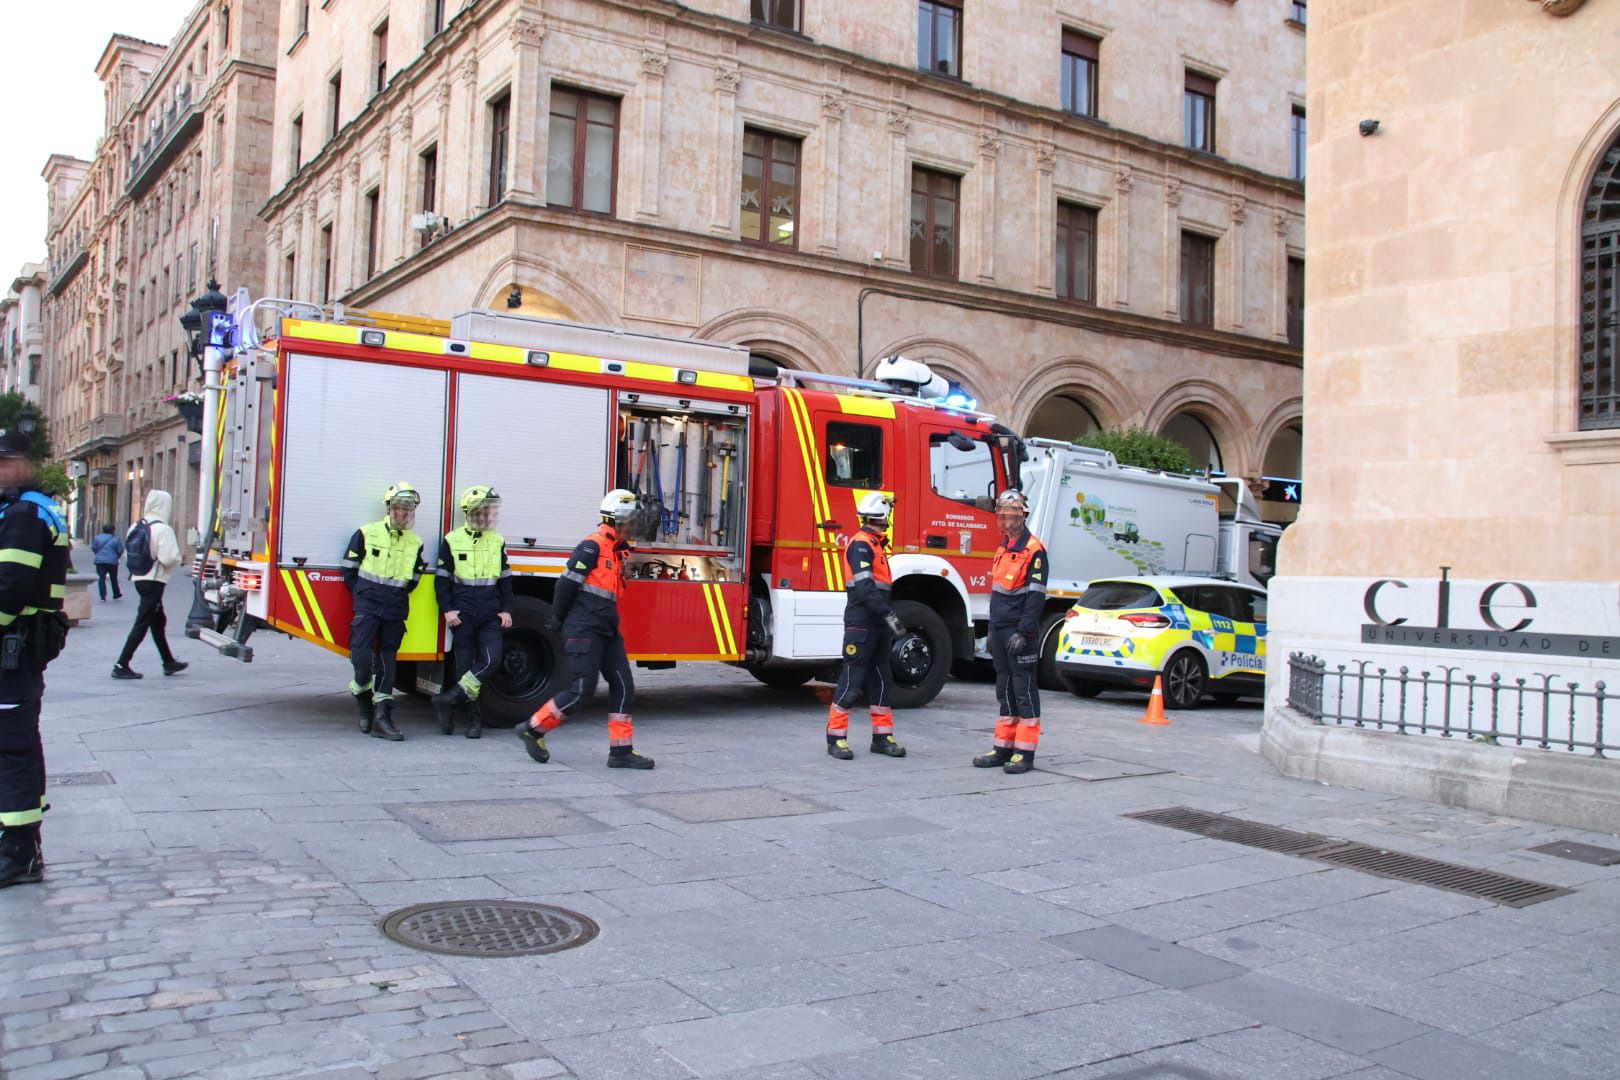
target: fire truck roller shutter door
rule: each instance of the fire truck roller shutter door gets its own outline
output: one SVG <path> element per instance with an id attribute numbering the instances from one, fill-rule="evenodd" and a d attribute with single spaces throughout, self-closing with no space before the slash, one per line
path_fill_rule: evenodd
<path id="1" fill-rule="evenodd" d="M 319 356 L 299 352 L 284 357 L 280 392 L 285 399 L 285 424 L 279 435 L 280 473 L 277 477 L 278 568 L 338 570 L 347 542 L 356 527 L 378 516 L 378 495 L 403 477 L 415 477 L 421 497 L 416 516 L 426 564 L 434 563 L 442 517 L 442 480 L 445 472 L 447 373 Z M 438 651 L 440 631 L 430 574 L 415 589 L 400 657 L 431 656 Z M 338 645 L 346 648 L 347 623 L 331 625 Z M 279 587 L 280 573 L 270 573 L 265 580 Z"/>

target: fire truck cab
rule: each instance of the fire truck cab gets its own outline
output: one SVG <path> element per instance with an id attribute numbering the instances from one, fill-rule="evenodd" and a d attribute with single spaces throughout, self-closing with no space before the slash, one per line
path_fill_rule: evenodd
<path id="1" fill-rule="evenodd" d="M 251 660 L 250 635 L 262 626 L 346 654 L 351 607 L 339 564 L 353 529 L 382 514 L 382 493 L 392 482 L 409 481 L 423 494 L 416 525 L 431 567 L 443 534 L 458 526 L 457 493 L 476 482 L 496 488 L 517 596 L 502 663 L 485 688 L 485 714 L 493 722 L 515 722 L 559 690 L 568 677 L 559 634 L 545 628 L 557 579 L 571 548 L 594 528 L 602 494 L 619 486 L 641 497 L 621 614 L 630 657 L 645 668 L 702 660 L 742 666 L 767 686 L 794 687 L 834 671 L 841 652 L 845 578 L 841 548 L 858 525 L 854 505 L 870 490 L 893 494 L 892 562 L 896 611 L 909 630 L 894 644 L 895 705 L 921 706 L 937 695 L 953 663 L 974 656 L 974 620 L 985 620 L 996 539 L 994 492 L 1015 482 L 1023 445 L 988 416 L 943 407 L 881 383 L 786 371 L 770 379 L 752 376 L 746 349 L 474 310 L 444 323 L 263 300 L 240 315 L 215 412 L 217 508 L 201 562 L 210 624 L 194 633 L 226 655 Z M 430 575 L 415 590 L 402 653 L 402 684 L 431 692 L 453 677 Z"/>

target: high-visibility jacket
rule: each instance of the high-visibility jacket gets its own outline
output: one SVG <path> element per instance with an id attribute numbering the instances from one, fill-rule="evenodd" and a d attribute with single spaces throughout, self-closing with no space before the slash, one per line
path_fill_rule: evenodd
<path id="1" fill-rule="evenodd" d="M 342 564 L 346 581 L 353 594 L 355 614 L 402 621 L 409 615 L 409 595 L 426 569 L 422 559 L 422 541 L 413 531 L 396 529 L 385 519 L 364 525 L 354 533 Z"/>
<path id="2" fill-rule="evenodd" d="M 844 551 L 846 586 L 846 604 L 844 620 L 846 626 L 873 626 L 892 611 L 892 576 L 887 553 L 888 540 L 885 533 L 863 526 L 849 541 Z"/>
<path id="3" fill-rule="evenodd" d="M 437 560 L 435 589 L 440 611 L 458 610 L 463 621 L 480 621 L 511 610 L 513 594 L 512 574 L 509 566 L 503 537 L 494 531 L 476 531 L 463 527 L 446 534 L 441 542 Z"/>
<path id="4" fill-rule="evenodd" d="M 37 491 L 0 493 L 0 634 L 24 627 L 37 634 L 39 615 L 59 612 L 64 605 L 69 564 L 69 540 L 65 518 L 52 500 Z M 15 670 L 0 670 L 0 702 L 10 704 L 38 701 L 43 691 L 43 666 L 30 643 Z"/>
<path id="5" fill-rule="evenodd" d="M 625 559 L 630 544 L 620 538 L 612 525 L 604 523 L 575 548 L 558 583 L 554 597 L 554 611 L 568 633 L 594 633 L 611 636 L 618 633 L 619 622 L 618 603 L 625 588 Z"/>
<path id="6" fill-rule="evenodd" d="M 992 593 L 989 610 L 990 625 L 994 628 L 1014 629 L 1031 639 L 1037 632 L 1046 600 L 1048 573 L 1048 558 L 1044 545 L 1026 529 L 1019 539 L 998 547 L 992 570 Z"/>

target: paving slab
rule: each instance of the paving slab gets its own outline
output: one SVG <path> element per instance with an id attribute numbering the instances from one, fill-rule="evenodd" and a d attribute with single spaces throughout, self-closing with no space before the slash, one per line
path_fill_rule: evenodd
<path id="1" fill-rule="evenodd" d="M 824 813 L 830 808 L 815 801 L 782 791 L 764 787 L 748 787 L 691 791 L 676 791 L 640 796 L 635 800 L 638 804 L 690 823 L 697 823 L 791 816 Z"/>
<path id="2" fill-rule="evenodd" d="M 654 1026 L 644 1031 L 644 1036 L 698 1076 L 712 1076 L 745 1068 L 873 1047 L 878 1042 L 821 1010 L 801 1005 L 751 1010 L 708 1019 Z"/>
<path id="3" fill-rule="evenodd" d="M 1193 996 L 1260 1021 L 1331 1046 L 1361 1054 L 1426 1034 L 1429 1028 L 1387 1012 L 1354 1003 L 1264 975 L 1253 973 L 1202 985 L 1187 991 Z"/>
<path id="4" fill-rule="evenodd" d="M 1187 988 L 1230 979 L 1243 974 L 1245 970 L 1237 965 L 1146 935 L 1117 926 L 1108 926 L 1049 938 L 1050 943 L 1164 987 Z"/>

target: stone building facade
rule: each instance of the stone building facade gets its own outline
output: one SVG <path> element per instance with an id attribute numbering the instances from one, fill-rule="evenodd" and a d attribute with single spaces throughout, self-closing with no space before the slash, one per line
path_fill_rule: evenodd
<path id="1" fill-rule="evenodd" d="M 768 361 L 828 373 L 859 374 L 895 350 L 931 360 L 983 407 L 1020 429 L 1068 437 L 1097 424 L 1141 423 L 1187 437 L 1204 460 L 1235 474 L 1298 470 L 1303 211 L 1292 140 L 1304 124 L 1303 4 L 1199 0 L 1165 21 L 1148 6 L 1088 0 L 981 5 L 972 0 L 896 0 L 884 4 L 711 0 L 683 6 L 650 0 L 348 0 L 330 4 L 283 3 L 264 276 L 276 295 L 441 317 L 472 307 L 518 308 L 596 324 L 745 344 Z"/>
<path id="2" fill-rule="evenodd" d="M 199 443 L 168 398 L 200 385 L 178 320 L 211 278 L 257 289 L 264 233 L 257 213 L 267 193 L 276 34 L 275 13 L 262 4 L 199 2 L 167 47 L 114 34 L 96 67 L 106 96 L 105 128 L 92 162 L 53 156 L 45 172 L 51 198 L 48 236 L 53 276 L 44 305 L 52 356 L 44 385 L 58 453 L 83 465 L 85 480 L 74 509 L 76 527 L 84 529 L 137 517 L 146 489 L 161 487 L 175 495 L 177 533 L 184 539 L 195 518 Z"/>
<path id="3" fill-rule="evenodd" d="M 36 405 L 40 399 L 40 379 L 44 349 L 44 328 L 42 318 L 42 303 L 47 271 L 41 263 L 25 263 L 4 298 L 0 300 L 0 392 L 21 394 Z"/>
<path id="4" fill-rule="evenodd" d="M 1542 722 L 1537 686 L 1620 687 L 1620 610 L 1615 603 L 1620 531 L 1620 71 L 1614 64 L 1620 8 L 1613 4 L 1377 0 L 1324 7 L 1310 30 L 1311 131 L 1305 396 L 1307 504 L 1283 542 L 1271 606 L 1273 720 L 1285 714 L 1284 660 L 1294 650 L 1352 666 L 1362 662 L 1420 677 L 1530 686 L 1535 730 Z M 1576 742 L 1594 737 L 1592 698 L 1553 701 L 1550 722 L 1576 717 Z M 1467 715 L 1483 724 L 1500 703 L 1509 729 L 1522 705 L 1510 695 L 1501 703 L 1481 692 Z M 1462 782 L 1466 769 L 1452 761 L 1451 798 L 1491 787 Z M 1428 771 L 1394 768 L 1367 780 L 1382 784 Z M 1446 690 L 1453 724 L 1463 720 L 1464 693 Z"/>

